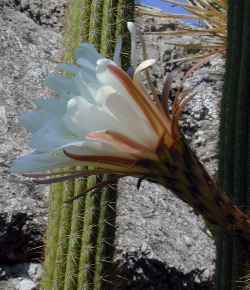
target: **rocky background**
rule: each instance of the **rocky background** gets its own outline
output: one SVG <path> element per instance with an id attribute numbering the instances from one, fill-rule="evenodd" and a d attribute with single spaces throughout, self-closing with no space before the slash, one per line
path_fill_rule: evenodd
<path id="1" fill-rule="evenodd" d="M 43 253 L 43 238 L 47 220 L 47 205 L 48 187 L 36 186 L 25 180 L 17 184 L 17 178 L 9 174 L 10 163 L 16 156 L 26 153 L 30 150 L 28 143 L 30 135 L 23 129 L 18 126 L 17 117 L 21 112 L 33 109 L 33 100 L 47 93 L 44 81 L 60 60 L 63 52 L 63 17 L 67 0 L 0 0 L 0 290 L 35 290 L 41 274 L 41 264 Z M 200 218 L 194 215 L 192 210 L 164 189 L 144 181 L 139 191 L 135 188 L 137 181 L 131 177 L 119 181 L 119 190 L 116 246 L 117 247 L 116 260 L 122 262 L 123 274 L 128 280 L 124 290 L 141 289 L 146 290 L 209 289 L 214 272 L 215 250 L 214 243 Z M 195 87 L 197 94 L 188 105 L 183 115 L 182 126 L 185 134 L 193 148 L 212 174 L 216 175 L 216 146 L 218 138 L 218 105 L 222 87 L 223 67 L 223 59 L 217 58 L 199 70 L 187 81 L 186 86 Z M 183 56 L 183 49 L 177 49 L 168 43 L 176 40 L 148 33 L 177 28 L 175 24 L 152 18 L 148 16 L 138 18 L 141 30 L 147 33 L 145 37 L 150 58 L 156 58 L 158 62 L 152 72 L 153 81 L 160 91 L 165 77 L 170 70 L 175 69 L 173 89 L 180 83 L 183 70 L 187 70 L 187 65 L 177 67 L 168 64 L 169 60 Z M 187 42 L 193 40 L 186 38 Z"/>

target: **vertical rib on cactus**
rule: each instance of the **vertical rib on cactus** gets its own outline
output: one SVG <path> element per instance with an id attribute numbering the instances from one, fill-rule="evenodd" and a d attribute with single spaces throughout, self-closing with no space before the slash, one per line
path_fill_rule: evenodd
<path id="1" fill-rule="evenodd" d="M 249 116 L 250 112 L 249 107 L 249 90 L 250 56 L 249 50 L 250 40 L 250 2 L 247 0 L 235 1 L 231 0 L 229 3 L 228 28 L 229 33 L 228 40 L 228 48 L 224 92 L 221 105 L 220 152 L 219 172 L 224 191 L 230 193 L 236 204 L 246 212 L 250 205 L 249 198 L 249 161 L 250 152 L 249 147 L 249 129 L 250 131 Z M 217 256 L 216 289 L 223 289 L 234 290 L 238 289 L 243 284 L 239 284 L 240 277 L 244 276 L 247 266 L 250 262 L 249 251 L 249 242 L 242 241 L 238 236 L 232 237 L 220 232 L 217 238 Z"/>
<path id="2" fill-rule="evenodd" d="M 65 258 L 67 257 L 68 251 L 69 237 L 71 229 L 72 204 L 72 203 L 66 204 L 67 200 L 72 198 L 74 194 L 74 181 L 66 181 L 64 185 L 63 191 L 61 193 L 63 196 L 61 207 L 60 221 L 59 228 L 58 242 L 56 250 L 56 256 L 54 268 L 53 287 L 52 289 L 59 290 L 64 289 L 64 281 L 66 266 Z"/>
<path id="3" fill-rule="evenodd" d="M 98 233 L 96 253 L 96 258 L 95 262 L 96 266 L 94 280 L 94 285 L 93 290 L 111 289 L 110 280 L 110 275 L 112 267 L 112 262 L 114 251 L 115 226 L 116 214 L 116 207 L 117 189 L 115 185 L 113 187 L 107 188 L 103 190 L 102 195 L 100 202 L 100 213 L 98 225 Z M 104 176 L 103 180 L 107 180 L 113 178 L 110 176 Z"/>
<path id="4" fill-rule="evenodd" d="M 81 197 L 70 203 L 68 201 L 86 191 L 104 178 L 113 178 L 108 176 L 90 177 L 64 183 L 52 185 L 50 194 L 49 223 L 47 233 L 47 241 L 45 253 L 44 273 L 41 285 L 43 290 L 83 290 L 93 290 L 112 289 L 107 283 L 111 269 L 114 248 L 116 196 L 116 190 L 109 188 L 87 192 Z M 122 0 L 123 5 L 117 6 L 117 1 L 105 0 L 71 0 L 68 8 L 65 31 L 65 54 L 64 59 L 68 62 L 74 62 L 74 49 L 78 47 L 81 41 L 88 41 L 95 45 L 106 56 L 112 56 L 116 39 L 125 29 L 127 12 L 126 2 L 134 2 Z M 126 54 L 126 60 L 128 55 L 128 48 Z M 118 22 L 119 26 L 115 27 Z"/>
<path id="5" fill-rule="evenodd" d="M 107 57 L 111 57 L 113 53 L 115 45 L 115 32 L 116 16 L 117 0 L 105 0 L 103 4 L 102 28 L 101 41 L 101 45 L 100 50 L 101 54 Z"/>
<path id="6" fill-rule="evenodd" d="M 56 250 L 58 242 L 59 231 L 60 217 L 61 213 L 62 199 L 63 183 L 58 183 L 52 185 L 50 189 L 49 200 L 49 209 L 48 226 L 46 236 L 46 242 L 44 268 L 44 273 L 42 278 L 42 282 L 41 282 L 43 289 L 52 289 L 53 277 L 54 269 L 54 265 L 56 257 Z"/>
<path id="7" fill-rule="evenodd" d="M 82 239 L 80 255 L 80 259 L 78 275 L 78 285 L 77 290 L 85 289 L 93 289 L 93 280 L 95 268 L 95 262 L 96 242 L 98 229 L 97 225 L 99 214 L 99 205 L 101 192 L 95 191 L 91 191 L 86 194 L 85 201 L 85 210 L 83 219 L 84 221 L 84 225 L 82 233 Z M 96 183 L 96 177 L 94 176 L 87 179 L 87 187 L 89 188 L 93 187 Z"/>
<path id="8" fill-rule="evenodd" d="M 80 40 L 83 41 L 81 40 L 87 41 L 88 39 L 89 32 L 90 26 L 91 8 L 91 5 L 93 1 L 94 0 L 81 0 L 82 5 L 80 8 L 83 12 L 82 19 L 82 23 L 80 35 Z M 81 25 L 81 21 L 80 23 L 74 23 L 74 19 L 73 18 L 69 25 Z M 70 0 L 74 2 L 76 0 Z"/>
<path id="9" fill-rule="evenodd" d="M 92 0 L 91 9 L 91 13 L 89 29 L 89 34 L 88 41 L 94 45 L 99 51 L 101 43 L 101 25 L 102 21 L 103 5 L 103 1 L 101 0 Z"/>
<path id="10" fill-rule="evenodd" d="M 64 61 L 74 63 L 74 52 L 75 48 L 79 46 L 80 42 L 83 40 L 88 40 L 89 27 L 90 11 L 90 6 L 91 0 L 70 0 L 69 6 L 66 12 L 65 23 L 65 31 L 64 44 L 65 48 Z"/>
<path id="11" fill-rule="evenodd" d="M 221 103 L 221 112 L 220 141 L 220 158 L 219 171 L 220 179 L 223 184 L 223 189 L 233 195 L 233 178 L 234 158 L 232 158 L 234 149 L 232 145 L 234 141 L 234 135 L 235 129 L 234 125 L 235 121 L 235 106 L 236 98 L 231 96 L 237 96 L 238 83 L 237 79 L 239 74 L 239 69 L 238 62 L 241 58 L 242 21 L 243 17 L 242 1 L 236 2 L 228 8 L 228 29 L 229 33 L 228 38 L 228 50 L 227 54 L 232 56 L 227 58 L 226 68 L 227 72 L 225 76 L 224 93 Z M 233 238 L 222 232 L 217 237 L 217 266 L 216 264 L 217 277 L 220 281 L 217 282 L 217 289 L 231 289 L 231 285 L 232 279 L 225 279 L 220 273 L 226 273 L 229 278 L 232 274 L 232 257 L 231 250 L 233 246 Z M 233 29 L 238 33 L 231 33 Z M 235 49 L 236 43 L 239 49 Z"/>
<path id="12" fill-rule="evenodd" d="M 115 34 L 115 38 L 118 39 L 122 35 L 124 35 L 126 27 L 125 24 L 126 21 L 134 21 L 133 9 L 135 0 L 118 0 L 117 8 L 116 29 Z M 123 37 L 123 43 L 121 57 L 121 63 L 122 67 L 126 70 L 128 69 L 128 60 L 130 47 L 129 34 L 127 34 L 127 38 L 125 40 Z"/>
<path id="13" fill-rule="evenodd" d="M 77 285 L 77 280 L 76 278 L 78 274 L 80 254 L 81 250 L 81 237 L 84 219 L 83 218 L 85 206 L 85 195 L 79 198 L 78 202 L 73 202 L 73 207 L 71 223 L 71 231 L 69 239 L 69 244 L 67 258 L 65 276 L 65 280 L 64 289 L 76 289 Z M 86 188 L 86 179 L 82 179 L 75 182 L 74 197 L 79 196 Z"/>

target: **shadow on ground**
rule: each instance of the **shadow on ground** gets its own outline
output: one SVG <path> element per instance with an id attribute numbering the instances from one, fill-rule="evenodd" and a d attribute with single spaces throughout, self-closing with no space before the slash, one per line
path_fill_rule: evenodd
<path id="1" fill-rule="evenodd" d="M 119 262 L 118 278 L 119 282 L 115 289 L 116 290 L 185 290 L 213 290 L 213 282 L 211 278 L 204 279 L 203 274 L 204 271 L 198 270 L 194 270 L 186 274 L 177 269 L 173 267 L 169 267 L 165 264 L 157 259 L 149 258 L 147 253 L 131 252 L 133 253 L 127 253 L 123 256 L 124 260 Z"/>

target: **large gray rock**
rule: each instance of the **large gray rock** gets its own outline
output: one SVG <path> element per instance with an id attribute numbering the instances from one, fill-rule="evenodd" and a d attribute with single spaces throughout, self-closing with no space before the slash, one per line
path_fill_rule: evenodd
<path id="1" fill-rule="evenodd" d="M 0 153 L 0 227 L 0 262 L 22 262 L 35 259 L 40 255 L 42 249 L 43 239 L 43 234 L 47 219 L 46 189 L 41 187 L 35 187 L 24 179 L 21 183 L 15 183 L 15 179 L 10 176 L 8 168 L 11 161 L 19 155 L 26 153 L 30 150 L 28 146 L 29 137 L 26 131 L 18 126 L 17 117 L 21 112 L 29 110 L 33 108 L 32 101 L 41 95 L 44 80 L 48 73 L 49 66 L 53 64 L 59 56 L 59 46 L 61 39 L 60 35 L 50 30 L 41 27 L 23 13 L 5 7 L 0 13 L 0 35 L 1 39 L 0 46 L 0 111 L 1 133 L 0 138 L 1 142 Z"/>
<path id="2" fill-rule="evenodd" d="M 58 31 L 63 28 L 63 18 L 66 4 L 68 0 L 1 0 L 0 4 L 0 8 L 3 7 L 9 7 L 13 8 L 17 11 L 19 11 L 23 13 L 33 20 L 36 23 L 45 27 L 49 27 L 53 29 Z"/>
<path id="3" fill-rule="evenodd" d="M 64 1 L 43 0 L 11 1 L 2 0 L 0 6 L 0 144 L 0 263 L 22 263 L 41 259 L 43 240 L 47 219 L 47 187 L 36 187 L 24 179 L 21 184 L 16 183 L 17 179 L 9 175 L 9 167 L 11 160 L 22 154 L 29 152 L 28 142 L 30 137 L 24 129 L 19 127 L 17 121 L 17 116 L 22 112 L 33 109 L 33 100 L 47 93 L 43 83 L 49 71 L 53 70 L 56 62 L 60 61 L 62 54 L 62 36 L 57 32 L 62 28 L 60 20 L 64 12 Z M 206 276 L 211 277 L 213 273 L 215 255 L 213 241 L 209 238 L 203 222 L 199 217 L 195 216 L 191 209 L 166 190 L 148 182 L 143 182 L 140 191 L 136 189 L 136 180 L 132 178 L 125 178 L 119 182 L 117 248 L 117 259 L 121 259 L 123 253 L 140 249 L 149 251 L 152 257 L 187 272 L 197 268 L 206 270 Z M 187 82 L 187 86 L 196 86 L 197 94 L 187 107 L 182 119 L 184 131 L 193 148 L 205 163 L 212 175 L 216 173 L 216 147 L 218 131 L 218 105 L 222 82 L 221 77 L 223 63 L 221 59 L 216 59 L 214 63 L 203 68 L 194 74 Z M 159 35 L 155 36 L 148 34 L 146 38 L 148 51 L 150 58 L 157 58 L 158 62 L 153 71 L 153 80 L 157 87 L 161 90 L 164 77 L 169 68 L 167 62 L 174 54 L 176 59 L 183 50 L 174 50 L 174 47 L 168 44 L 168 40 Z M 143 30 L 148 31 L 152 30 L 157 31 L 174 28 L 174 24 L 168 24 L 149 18 L 142 18 Z M 20 289 L 20 285 L 9 276 L 0 275 L 0 279 L 6 279 L 9 283 L 2 281 L 0 285 L 1 290 Z M 35 281 L 32 277 L 24 277 L 20 274 L 19 282 L 24 279 Z M 180 76 L 176 74 L 174 86 L 180 81 Z M 33 284 L 24 280 L 23 285 Z M 55 13 L 52 7 L 60 12 Z"/>
<path id="4" fill-rule="evenodd" d="M 15 265 L 15 264 L 40 260 L 43 250 L 43 243 L 47 220 L 47 197 L 48 187 L 36 187 L 22 178 L 21 183 L 16 183 L 17 179 L 9 175 L 9 166 L 11 161 L 21 154 L 27 153 L 30 149 L 28 145 L 30 137 L 24 129 L 18 126 L 17 117 L 22 112 L 33 109 L 33 100 L 45 93 L 43 82 L 48 73 L 60 58 L 61 35 L 37 24 L 23 12 L 3 6 L 0 10 L 0 124 L 0 247 L 0 264 L 14 264 L 12 271 L 1 265 L 0 289 L 4 290 L 17 289 L 35 289 L 38 280 L 25 273 L 25 268 L 33 266 Z M 21 267 L 23 271 L 16 271 L 16 267 Z"/>

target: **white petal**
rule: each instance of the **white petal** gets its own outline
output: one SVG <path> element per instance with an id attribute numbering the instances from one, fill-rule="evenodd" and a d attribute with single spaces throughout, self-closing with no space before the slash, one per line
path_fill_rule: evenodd
<path id="1" fill-rule="evenodd" d="M 95 103 L 95 98 L 96 92 L 100 85 L 98 84 L 96 80 L 90 79 L 89 79 L 80 73 L 76 75 L 75 80 L 75 84 L 77 87 L 80 93 L 74 96 L 80 96 L 85 99 L 89 102 L 91 103 Z"/>
<path id="2" fill-rule="evenodd" d="M 123 134 L 135 141 L 150 148 L 154 147 L 158 143 L 158 138 L 156 134 L 149 125 L 144 115 L 140 110 L 135 103 L 131 107 L 131 103 L 126 99 L 120 96 L 112 87 L 108 86 L 103 86 L 97 93 L 98 102 L 104 106 L 113 114 L 117 121 L 118 122 L 113 124 L 113 128 L 108 128 Z"/>
<path id="3" fill-rule="evenodd" d="M 94 74 L 95 70 L 96 64 L 91 63 L 88 59 L 82 58 L 78 58 L 76 62 L 83 68 L 87 70 L 92 71 Z"/>
<path id="4" fill-rule="evenodd" d="M 108 65 L 116 65 L 113 61 L 103 58 L 105 59 L 102 59 L 98 60 L 96 70 L 96 74 L 97 78 L 101 83 L 105 85 L 109 85 L 115 89 L 119 94 L 125 98 L 131 98 L 128 94 L 126 89 L 116 77 L 112 74 L 108 68 Z"/>
<path id="5" fill-rule="evenodd" d="M 109 71 L 108 66 L 110 64 L 114 64 L 113 62 L 105 59 L 102 59 L 97 62 L 97 77 L 104 85 L 112 87 L 116 93 L 110 91 L 110 89 L 105 92 L 105 86 L 101 93 L 97 93 L 97 95 L 103 95 L 103 100 L 108 108 L 123 125 L 122 128 L 125 128 L 127 123 L 130 132 L 134 132 L 137 136 L 136 140 L 139 141 L 140 137 L 141 139 L 140 143 L 146 142 L 144 145 L 155 146 L 157 140 L 156 135 L 152 129 L 145 115 L 140 108 L 129 94 L 120 81 Z M 98 97 L 99 103 L 101 98 L 102 97 Z M 105 94 L 110 94 L 110 96 L 105 96 Z M 137 133 L 141 131 L 141 135 Z M 134 141 L 136 139 L 133 137 Z"/>
<path id="6" fill-rule="evenodd" d="M 76 50 L 76 54 L 75 52 L 76 59 L 82 58 L 86 59 L 95 66 L 98 59 L 102 58 L 102 56 L 97 52 L 95 47 L 91 44 L 87 43 L 81 43 L 79 48 L 77 49 Z"/>
<path id="7" fill-rule="evenodd" d="M 67 152 L 78 155 L 83 156 L 112 156 L 128 158 L 133 158 L 126 152 L 124 152 L 108 144 L 100 142 L 88 141 L 80 143 L 72 145 L 71 145 L 66 148 Z"/>
<path id="8" fill-rule="evenodd" d="M 39 130 L 35 132 L 32 136 L 32 148 L 33 148 L 40 152 L 43 152 L 51 150 L 58 148 L 62 148 L 66 146 L 71 143 L 79 142 L 83 140 L 83 138 L 78 137 L 72 134 L 65 126 L 61 119 L 56 118 L 52 118 L 54 119 L 47 120 Z"/>
<path id="9" fill-rule="evenodd" d="M 104 130 L 112 127 L 115 120 L 111 115 L 100 107 L 92 104 L 87 101 L 79 96 L 70 99 L 67 106 L 67 111 L 63 118 L 63 121 L 66 127 L 74 134 L 83 138 L 89 132 L 99 130 Z"/>
<path id="10" fill-rule="evenodd" d="M 66 112 L 66 104 L 67 104 L 66 100 L 60 99 L 56 99 L 42 98 L 35 101 L 36 106 L 38 107 L 39 111 L 36 111 L 26 112 L 20 115 L 19 119 L 19 123 L 27 129 L 34 133 L 36 131 L 37 131 L 43 127 L 49 120 L 54 120 L 52 119 L 58 118 L 60 119 L 62 115 Z"/>
<path id="11" fill-rule="evenodd" d="M 80 72 L 81 69 L 75 65 L 71 64 L 58 64 L 56 68 L 56 70 L 60 70 L 75 74 L 78 74 L 76 73 Z"/>
<path id="12" fill-rule="evenodd" d="M 49 112 L 55 114 L 64 114 L 66 110 L 67 100 L 63 99 L 62 99 L 43 98 L 34 101 L 39 110 L 44 110 L 42 111 Z"/>
<path id="13" fill-rule="evenodd" d="M 20 114 L 19 121 L 20 125 L 24 126 L 24 127 L 32 132 L 39 130 L 44 124 L 51 116 L 52 115 L 48 112 L 35 112 L 31 111 L 33 112 L 27 112 L 21 115 Z"/>
<path id="14" fill-rule="evenodd" d="M 39 172 L 56 169 L 59 168 L 63 168 L 69 166 L 75 166 L 83 163 L 81 163 L 76 161 L 69 158 L 60 150 L 56 151 L 54 151 L 47 153 L 40 154 L 35 152 L 31 154 L 24 156 L 21 157 L 14 161 L 11 168 L 11 172 L 14 173 L 18 173 Z"/>
<path id="15" fill-rule="evenodd" d="M 74 78 L 69 78 L 61 76 L 59 76 L 51 74 L 52 75 L 49 75 L 46 81 L 47 86 L 53 90 L 60 96 L 67 98 L 69 98 L 76 95 L 79 95 L 80 92 L 79 92 L 78 88 L 75 83 Z"/>

